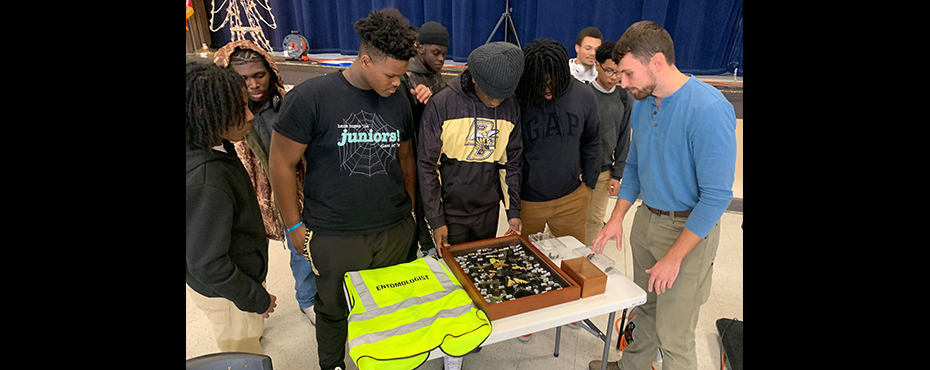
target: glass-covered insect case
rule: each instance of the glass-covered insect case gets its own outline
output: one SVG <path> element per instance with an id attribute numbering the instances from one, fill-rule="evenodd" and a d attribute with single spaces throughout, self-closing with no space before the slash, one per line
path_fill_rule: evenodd
<path id="1" fill-rule="evenodd" d="M 443 259 L 471 297 L 477 307 L 485 311 L 491 320 L 498 319 L 570 301 L 580 299 L 581 287 L 524 237 L 514 235 L 454 245 L 444 249 Z"/>

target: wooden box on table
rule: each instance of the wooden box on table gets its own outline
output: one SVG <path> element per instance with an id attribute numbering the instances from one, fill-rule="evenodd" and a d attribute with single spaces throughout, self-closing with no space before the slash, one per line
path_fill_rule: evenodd
<path id="1" fill-rule="evenodd" d="M 525 238 L 518 235 L 512 235 L 443 247 L 443 259 L 472 299 L 476 306 L 486 312 L 490 320 L 494 320 L 519 314 L 579 299 L 581 295 L 581 286 L 556 265 Z M 558 282 L 561 287 L 550 291 L 543 291 L 529 295 L 517 297 L 511 299 L 492 303 L 481 292 L 465 269 L 472 270 L 476 266 L 461 266 L 456 257 L 465 256 L 475 251 L 491 248 L 498 248 L 515 245 L 520 245 L 527 259 L 532 255 L 534 262 L 538 262 L 538 269 L 544 270 L 549 273 L 544 278 L 549 281 Z"/>
<path id="2" fill-rule="evenodd" d="M 561 260 L 561 269 L 576 282 L 581 286 L 581 298 L 585 298 L 604 293 L 606 289 L 607 275 L 589 260 L 584 257 L 578 257 L 576 258 Z"/>

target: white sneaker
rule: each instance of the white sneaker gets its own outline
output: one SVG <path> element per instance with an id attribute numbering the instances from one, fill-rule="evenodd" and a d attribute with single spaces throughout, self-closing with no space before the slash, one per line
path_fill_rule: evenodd
<path id="1" fill-rule="evenodd" d="M 443 360 L 443 370 L 461 370 L 462 368 L 464 357 L 456 357 L 444 355 Z"/>
<path id="2" fill-rule="evenodd" d="M 532 335 L 533 334 L 529 334 L 516 338 L 524 343 L 529 341 Z"/>
<path id="3" fill-rule="evenodd" d="M 315 322 L 316 316 L 315 312 L 311 305 L 311 307 L 306 310 L 302 309 L 300 309 L 300 310 L 304 316 L 308 318 L 311 324 L 311 325 L 315 326 Z"/>
<path id="4" fill-rule="evenodd" d="M 580 329 L 579 322 L 574 322 L 567 325 L 567 326 L 572 329 Z"/>

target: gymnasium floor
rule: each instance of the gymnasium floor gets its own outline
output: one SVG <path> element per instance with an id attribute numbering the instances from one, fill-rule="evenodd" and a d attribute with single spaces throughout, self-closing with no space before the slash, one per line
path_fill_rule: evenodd
<path id="1" fill-rule="evenodd" d="M 700 369 L 720 369 L 720 342 L 714 323 L 718 318 L 735 318 L 743 320 L 743 234 L 741 227 L 743 219 L 741 203 L 742 195 L 742 119 L 738 119 L 737 134 L 739 143 L 734 198 L 740 201 L 738 207 L 732 207 L 721 218 L 721 238 L 714 266 L 713 284 L 709 301 L 702 307 L 696 331 L 696 350 Z M 270 263 L 266 284 L 269 291 L 278 297 L 276 310 L 266 321 L 262 343 L 265 353 L 270 356 L 275 370 L 318 369 L 315 330 L 298 309 L 294 294 L 294 281 L 289 265 L 289 255 L 280 242 L 271 241 L 269 247 Z M 583 329 L 563 329 L 559 358 L 553 357 L 555 328 L 535 333 L 527 343 L 512 339 L 483 347 L 482 352 L 466 355 L 463 369 L 500 369 L 523 370 L 553 369 L 586 370 L 590 361 L 601 358 L 604 343 Z M 218 351 L 211 327 L 204 314 L 195 306 L 187 294 L 186 309 L 186 359 Z M 605 253 L 614 260 L 625 275 L 632 279 L 632 269 L 628 236 L 624 235 L 622 251 L 618 251 L 613 239 L 605 249 Z M 617 331 L 613 332 L 609 361 L 615 361 L 622 355 L 616 349 Z M 442 368 L 442 359 L 427 361 L 418 369 L 437 370 Z M 608 314 L 590 319 L 602 331 L 606 329 Z M 733 81 L 733 76 L 699 76 L 703 80 Z M 625 221 L 624 230 L 629 231 L 633 220 L 632 211 Z M 502 235 L 507 226 L 502 213 L 498 236 Z M 350 358 L 346 356 L 347 369 L 357 369 Z M 608 216 L 614 205 L 616 199 L 609 199 Z M 661 361 L 653 367 L 661 370 Z"/>

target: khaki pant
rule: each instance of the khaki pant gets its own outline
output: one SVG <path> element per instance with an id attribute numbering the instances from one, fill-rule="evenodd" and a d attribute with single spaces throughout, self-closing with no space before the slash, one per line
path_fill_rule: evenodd
<path id="1" fill-rule="evenodd" d="M 583 241 L 586 246 L 592 246 L 594 239 L 604 226 L 607 206 L 609 200 L 608 189 L 611 177 L 611 171 L 600 172 L 596 186 L 591 193 L 586 225 L 586 236 Z"/>
<path id="2" fill-rule="evenodd" d="M 632 321 L 635 325 L 632 344 L 624 350 L 619 365 L 623 369 L 649 369 L 656 357 L 659 347 L 663 352 L 663 370 L 697 369 L 695 345 L 695 330 L 701 306 L 709 299 L 714 260 L 719 242 L 720 227 L 718 223 L 709 233 L 681 262 L 679 273 L 671 288 L 660 295 L 648 291 L 647 286 L 650 276 L 645 270 L 652 268 L 658 260 L 665 256 L 673 243 L 677 240 L 684 228 L 687 217 L 660 216 L 651 212 L 641 204 L 636 212 L 630 234 L 635 283 L 647 292 L 646 304 L 636 307 L 630 314 L 637 315 Z"/>
<path id="3" fill-rule="evenodd" d="M 261 315 L 250 312 L 244 312 L 238 309 L 233 302 L 223 298 L 214 298 L 201 295 L 188 286 L 187 289 L 195 305 L 203 311 L 212 324 L 219 351 L 224 352 L 245 352 L 257 354 L 264 354 L 259 340 L 263 332 L 264 319 Z"/>
<path id="4" fill-rule="evenodd" d="M 542 202 L 521 201 L 522 235 L 528 236 L 545 230 L 547 223 L 551 233 L 557 237 L 570 235 L 581 241 L 585 241 L 585 225 L 587 218 L 591 189 L 582 183 L 575 191 L 558 199 Z"/>

